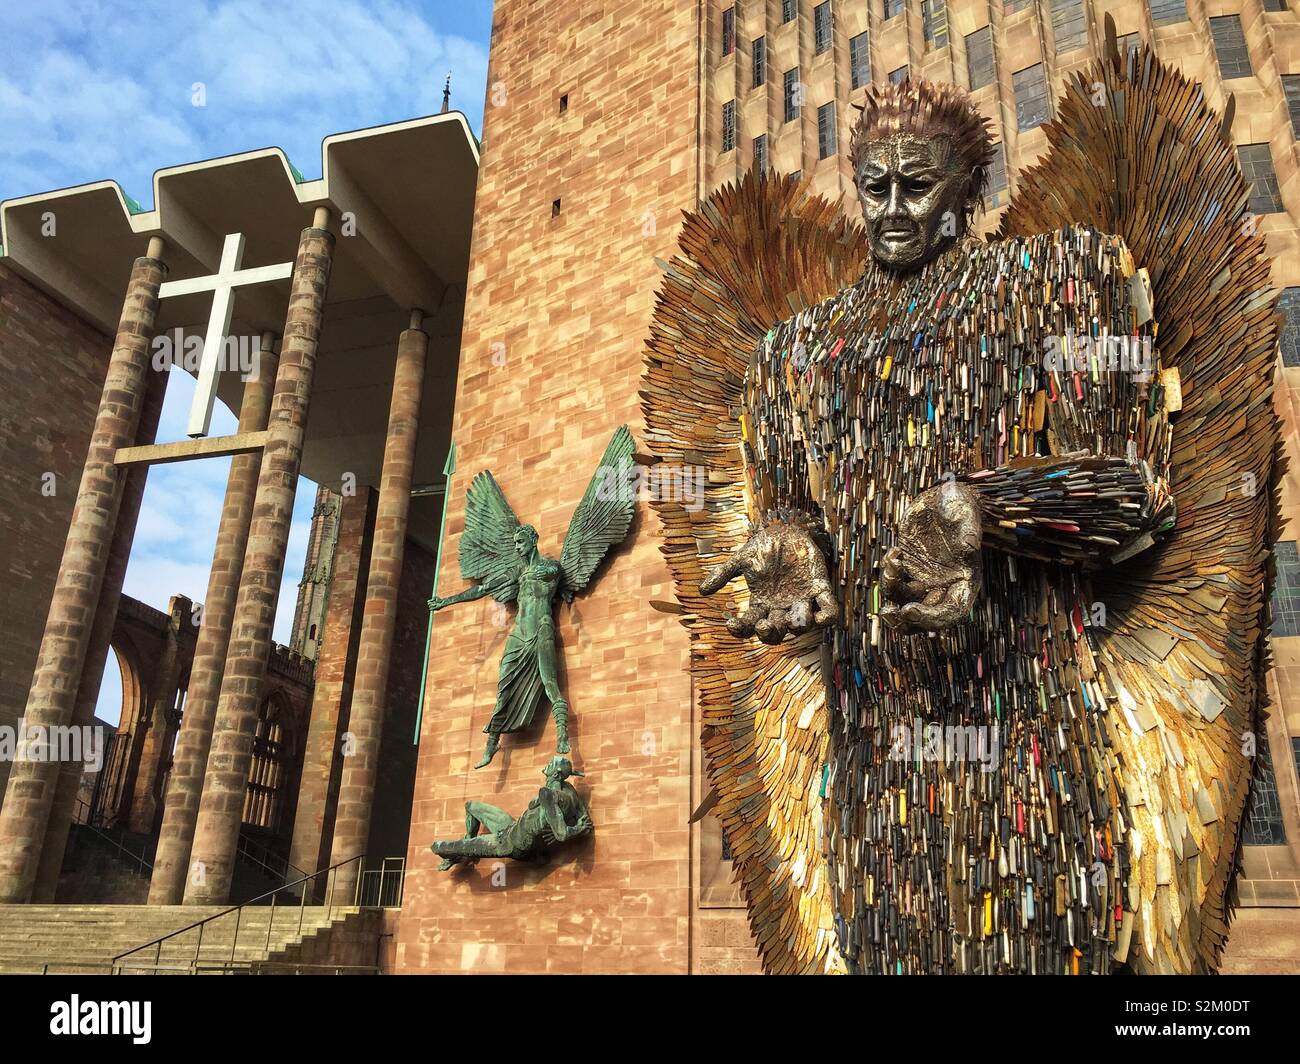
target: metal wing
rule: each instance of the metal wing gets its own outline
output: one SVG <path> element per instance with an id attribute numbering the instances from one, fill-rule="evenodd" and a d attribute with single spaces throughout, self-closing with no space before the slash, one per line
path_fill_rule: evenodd
<path id="1" fill-rule="evenodd" d="M 609 548 L 624 539 L 634 515 L 636 501 L 632 483 L 633 456 L 633 440 L 626 426 L 622 426 L 613 434 L 596 471 L 571 519 L 564 541 L 560 560 L 563 576 L 562 589 L 568 599 L 584 589 Z"/>
<path id="2" fill-rule="evenodd" d="M 1271 395 L 1278 337 L 1265 239 L 1247 220 L 1248 192 L 1227 130 L 1232 125 L 1209 108 L 1203 90 L 1144 47 L 1119 58 L 1107 15 L 1108 59 L 1077 74 L 1047 135 L 1051 150 L 1023 176 L 998 233 L 1004 237 L 1045 232 L 1065 224 L 1087 223 L 1124 238 L 1136 264 L 1150 273 L 1161 365 L 1179 370 L 1182 411 L 1172 416 L 1172 489 L 1179 513 L 1173 539 L 1150 557 L 1098 578 L 1093 589 L 1109 611 L 1098 656 L 1109 699 L 1131 723 L 1115 730 L 1117 756 L 1128 769 L 1125 799 L 1134 872 L 1125 908 L 1136 915 L 1128 961 L 1141 973 L 1216 969 L 1231 913 L 1239 830 L 1243 828 L 1252 768 L 1242 749 L 1243 735 L 1259 731 L 1268 662 L 1269 549 L 1278 532 L 1279 429 Z"/>
<path id="3" fill-rule="evenodd" d="M 749 518 L 807 492 L 801 457 L 777 480 L 761 465 L 747 466 L 741 435 L 759 431 L 736 417 L 745 407 L 745 376 L 754 348 L 773 325 L 851 284 L 863 271 L 866 243 L 860 227 L 844 218 L 838 208 L 791 181 L 750 172 L 738 185 L 725 185 L 683 220 L 678 254 L 664 268 L 651 330 L 642 387 L 646 447 L 665 463 L 707 467 L 704 507 L 660 496 L 651 500 L 663 526 L 663 547 L 692 644 L 692 668 L 699 697 L 708 781 L 718 793 L 716 812 L 726 833 L 764 969 L 772 974 L 842 972 L 821 835 L 828 717 L 819 632 L 774 646 L 733 638 L 725 627 L 725 617 L 746 605 L 747 593 L 740 580 L 709 598 L 698 593 L 703 571 L 749 538 Z"/>
<path id="4" fill-rule="evenodd" d="M 503 603 L 513 601 L 517 595 L 520 561 L 513 544 L 513 535 L 520 523 L 490 471 L 479 472 L 471 483 L 467 493 L 464 531 L 460 539 L 459 558 L 461 575 L 467 580 L 482 582 L 496 600 Z"/>

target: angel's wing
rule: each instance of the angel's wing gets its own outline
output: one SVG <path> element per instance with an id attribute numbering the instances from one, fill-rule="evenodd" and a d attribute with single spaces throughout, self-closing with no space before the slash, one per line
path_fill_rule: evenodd
<path id="1" fill-rule="evenodd" d="M 1269 551 L 1278 529 L 1279 430 L 1271 396 L 1278 333 L 1264 240 L 1244 215 L 1249 197 L 1224 120 L 1207 106 L 1202 89 L 1144 48 L 1119 59 L 1108 15 L 1108 59 L 1077 74 L 1047 135 L 1050 149 L 1041 163 L 1023 174 L 998 235 L 1006 237 L 1044 232 L 1064 224 L 1087 223 L 1124 238 L 1138 267 L 1150 271 L 1161 365 L 1178 370 L 1183 409 L 1172 417 L 1172 486 L 1179 517 L 1170 543 L 1098 579 L 1093 587 L 1109 618 L 1099 638 L 1100 665 L 1113 715 L 1113 745 L 1125 784 L 1129 854 L 1134 866 L 1126 905 L 1135 925 L 1127 959 L 1141 972 L 1189 971 L 1217 967 L 1232 907 L 1239 834 L 1252 770 L 1242 751 L 1244 733 L 1256 731 L 1266 694 Z"/>
<path id="2" fill-rule="evenodd" d="M 562 590 L 568 598 L 583 590 L 608 549 L 622 540 L 626 535 L 635 511 L 635 495 L 631 481 L 633 462 L 633 440 L 626 426 L 622 426 L 613 434 L 596 471 L 572 517 L 564 539 L 560 561 L 563 577 Z"/>
<path id="3" fill-rule="evenodd" d="M 461 574 L 466 580 L 481 581 L 496 600 L 503 603 L 513 601 L 517 595 L 520 565 L 520 559 L 513 545 L 513 534 L 520 524 L 491 473 L 485 470 L 479 473 L 471 483 L 467 493 L 464 531 L 460 540 L 459 557 Z"/>
<path id="4" fill-rule="evenodd" d="M 855 281 L 863 269 L 866 244 L 860 228 L 845 219 L 835 206 L 784 179 L 758 177 L 753 170 L 737 186 L 726 184 L 684 220 L 677 256 L 667 263 L 655 310 L 642 389 L 647 448 L 663 462 L 707 468 L 704 507 L 659 494 L 651 501 L 664 526 L 664 549 L 692 642 L 692 666 L 700 699 L 707 774 L 719 797 L 716 811 L 728 836 L 754 935 L 767 972 L 816 973 L 841 970 L 821 837 L 823 773 L 827 746 L 827 718 L 819 633 L 771 646 L 730 636 L 724 617 L 740 608 L 747 593 L 739 581 L 708 599 L 698 593 L 704 569 L 747 540 L 749 518 L 787 492 L 788 485 L 773 484 L 765 468 L 746 469 L 738 411 L 744 408 L 745 375 L 752 351 L 773 325 Z"/>

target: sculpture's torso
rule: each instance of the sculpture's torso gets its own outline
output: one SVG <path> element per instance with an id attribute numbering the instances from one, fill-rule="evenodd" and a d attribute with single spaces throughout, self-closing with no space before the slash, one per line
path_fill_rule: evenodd
<path id="1" fill-rule="evenodd" d="M 561 570 L 557 561 L 538 555 L 536 561 L 523 567 L 520 574 L 517 599 L 518 607 L 515 625 L 517 632 L 526 637 L 532 637 L 543 622 L 552 623 L 552 603 L 559 586 Z"/>
<path id="2" fill-rule="evenodd" d="M 937 636 L 901 636 L 880 623 L 879 564 L 912 497 L 944 477 L 1004 464 L 1015 457 L 1080 450 L 1123 455 L 1129 432 L 1145 432 L 1146 392 L 1121 373 L 1048 376 L 1042 365 L 1044 337 L 1111 326 L 1126 315 L 1117 246 L 1089 230 L 1000 245 L 968 243 L 901 282 L 870 270 L 859 283 L 774 329 L 751 374 L 750 409 L 757 460 L 784 490 L 783 503 L 819 505 L 835 551 L 832 575 L 845 623 L 835 628 L 828 699 L 831 713 L 826 840 L 841 950 L 852 968 L 868 972 L 1108 971 L 1116 902 L 1127 876 L 1127 855 L 1113 843 L 1111 819 L 1119 802 L 1113 760 L 1105 753 L 1108 712 L 1098 683 L 1088 590 L 1073 568 L 987 549 L 984 560 L 985 587 L 970 621 Z"/>

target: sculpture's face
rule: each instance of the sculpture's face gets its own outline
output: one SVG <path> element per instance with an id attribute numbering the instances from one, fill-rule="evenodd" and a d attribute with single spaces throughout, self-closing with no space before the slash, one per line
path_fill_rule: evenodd
<path id="1" fill-rule="evenodd" d="M 536 546 L 538 539 L 536 530 L 531 525 L 523 525 L 516 529 L 513 535 L 513 545 L 519 555 L 524 558 L 529 558 Z"/>
<path id="2" fill-rule="evenodd" d="M 965 233 L 965 203 L 972 174 L 952 152 L 948 137 L 921 137 L 911 134 L 900 134 L 866 144 L 857 167 L 857 188 L 866 223 L 871 253 L 878 264 L 894 271 L 910 272 L 927 265 Z"/>
<path id="3" fill-rule="evenodd" d="M 548 781 L 557 780 L 562 780 L 573 774 L 571 761 L 561 756 L 556 756 L 544 767 L 543 771 Z"/>

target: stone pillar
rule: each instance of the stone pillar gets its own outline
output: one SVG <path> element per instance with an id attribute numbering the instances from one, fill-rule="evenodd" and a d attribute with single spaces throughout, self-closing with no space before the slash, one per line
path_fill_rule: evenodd
<path id="1" fill-rule="evenodd" d="M 399 339 L 374 536 L 372 545 L 357 665 L 347 729 L 352 741 L 352 753 L 344 758 L 330 864 L 335 865 L 366 853 L 385 711 L 388 678 L 404 552 L 428 338 L 419 328 L 424 315 L 414 310 L 410 327 Z M 338 871 L 335 882 L 337 895 L 346 901 L 355 887 L 358 863 Z"/>
<path id="2" fill-rule="evenodd" d="M 149 471 L 147 462 L 130 467 L 127 473 L 115 531 L 75 702 L 73 724 L 80 727 L 92 727 L 118 609 L 123 584 Z M 68 762 L 60 765 L 57 784 L 39 860 L 37 877 L 31 898 L 34 903 L 53 903 L 85 766 L 79 763 Z M 155 442 L 169 374 L 167 368 L 151 372 L 135 441 L 136 445 L 148 445 Z"/>
<path id="3" fill-rule="evenodd" d="M 289 858 L 291 865 L 311 873 L 327 865 L 333 828 L 340 762 L 340 736 L 351 694 L 363 616 L 366 577 L 374 525 L 376 496 L 372 488 L 362 485 L 354 496 L 342 496 L 339 518 L 339 526 L 320 651 L 314 672 L 314 687 Z"/>
<path id="4" fill-rule="evenodd" d="M 149 893 L 149 904 L 178 905 L 182 899 L 227 652 L 262 458 L 260 451 L 232 457 L 180 729 L 175 748 Z M 262 335 L 256 375 L 245 383 L 239 414 L 238 432 L 262 431 L 267 427 L 279 362 L 273 333 Z"/>
<path id="5" fill-rule="evenodd" d="M 266 442 L 259 472 L 252 516 L 193 839 L 184 896 L 185 904 L 220 904 L 228 901 L 251 758 L 253 736 L 261 699 L 301 457 L 334 241 L 327 229 L 328 211 L 319 208 L 313 225 L 302 233 L 292 280 L 290 299 Z"/>
<path id="6" fill-rule="evenodd" d="M 25 730 L 70 725 L 115 530 L 125 477 L 114 461 L 117 450 L 135 441 L 147 387 L 150 349 L 165 266 L 161 259 L 163 240 L 151 238 L 148 252 L 134 262 L 58 574 L 24 716 Z M 0 902 L 25 902 L 31 899 L 59 777 L 59 766 L 50 760 L 22 760 L 13 765 L 0 815 Z"/>

